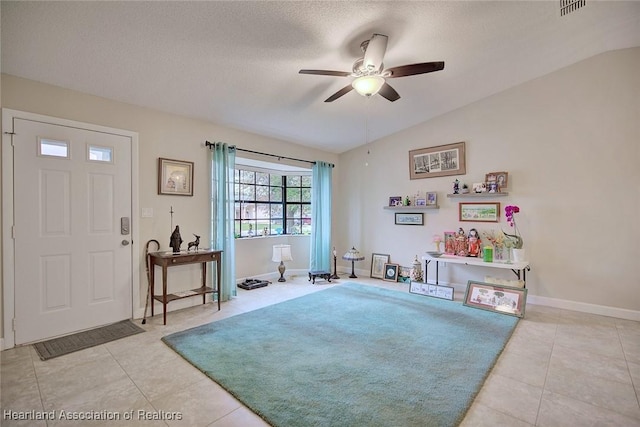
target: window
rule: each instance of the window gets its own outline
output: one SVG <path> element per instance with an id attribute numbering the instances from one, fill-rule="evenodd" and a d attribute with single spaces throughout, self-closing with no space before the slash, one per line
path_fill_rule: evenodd
<path id="1" fill-rule="evenodd" d="M 113 149 L 111 147 L 107 147 L 93 146 L 91 144 L 88 148 L 88 157 L 90 161 L 108 162 L 112 162 L 112 153 Z"/>
<path id="2" fill-rule="evenodd" d="M 69 142 L 65 141 L 42 138 L 38 138 L 38 154 L 42 156 L 69 158 Z"/>
<path id="3" fill-rule="evenodd" d="M 252 170 L 237 168 L 235 172 L 234 186 L 235 190 L 235 237 L 247 237 L 267 235 L 290 234 L 311 234 L 311 175 L 288 175 L 281 172 Z"/>

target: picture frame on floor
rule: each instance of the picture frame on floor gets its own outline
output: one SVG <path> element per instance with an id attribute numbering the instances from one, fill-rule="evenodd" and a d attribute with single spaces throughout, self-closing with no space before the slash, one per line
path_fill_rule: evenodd
<path id="1" fill-rule="evenodd" d="M 375 278 L 384 279 L 384 265 L 390 261 L 390 255 L 388 254 L 372 253 L 371 269 L 370 274 L 370 278 Z"/>
<path id="2" fill-rule="evenodd" d="M 399 266 L 400 265 L 391 263 L 388 263 L 384 264 L 384 275 L 383 280 L 387 281 L 396 282 L 398 281 Z"/>
<path id="3" fill-rule="evenodd" d="M 527 292 L 526 288 L 493 285 L 488 283 L 469 280 L 467 286 L 464 298 L 463 305 L 470 307 L 496 312 L 521 318 L 525 315 Z"/>
<path id="4" fill-rule="evenodd" d="M 453 301 L 454 299 L 454 287 L 431 284 L 420 282 L 414 282 L 416 281 L 410 283 L 409 293 L 411 293 L 423 295 L 431 297 Z"/>

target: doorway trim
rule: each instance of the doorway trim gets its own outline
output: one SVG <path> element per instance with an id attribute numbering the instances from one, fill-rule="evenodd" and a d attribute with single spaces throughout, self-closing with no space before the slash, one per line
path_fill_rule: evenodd
<path id="1" fill-rule="evenodd" d="M 15 257 L 13 231 L 14 221 L 14 176 L 13 127 L 13 122 L 15 118 L 54 124 L 92 131 L 120 135 L 131 139 L 131 236 L 132 242 L 131 261 L 132 309 L 131 318 L 133 318 L 140 303 L 140 252 L 138 219 L 139 205 L 139 160 L 138 133 L 130 131 L 21 111 L 3 108 L 2 113 L 2 263 L 2 307 L 3 311 L 2 322 L 3 337 L 0 341 L 0 351 L 15 347 L 14 321 L 15 315 Z"/>

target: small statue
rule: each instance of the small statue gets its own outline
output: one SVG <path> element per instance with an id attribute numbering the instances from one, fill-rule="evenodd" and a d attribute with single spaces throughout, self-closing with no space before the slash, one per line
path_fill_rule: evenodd
<path id="1" fill-rule="evenodd" d="M 453 184 L 453 194 L 459 194 L 459 183 L 458 179 L 456 179 Z"/>
<path id="2" fill-rule="evenodd" d="M 411 200 L 410 202 L 409 196 L 406 196 L 404 202 L 404 206 L 410 206 L 411 204 Z"/>
<path id="3" fill-rule="evenodd" d="M 467 256 L 468 252 L 468 240 L 463 229 L 460 227 L 456 237 L 455 251 L 457 256 Z"/>
<path id="4" fill-rule="evenodd" d="M 176 225 L 175 229 L 171 235 L 170 239 L 170 243 L 169 246 L 172 247 L 174 253 L 179 253 L 180 251 L 180 247 L 183 242 L 180 233 L 179 227 L 180 226 Z"/>
<path id="5" fill-rule="evenodd" d="M 196 240 L 188 243 L 188 253 L 192 247 L 196 247 L 195 248 L 196 253 L 198 251 L 200 236 L 193 234 L 196 238 Z"/>
<path id="6" fill-rule="evenodd" d="M 468 239 L 468 256 L 473 257 L 479 257 L 481 249 L 481 240 L 479 234 L 475 228 L 471 228 L 467 237 Z"/>

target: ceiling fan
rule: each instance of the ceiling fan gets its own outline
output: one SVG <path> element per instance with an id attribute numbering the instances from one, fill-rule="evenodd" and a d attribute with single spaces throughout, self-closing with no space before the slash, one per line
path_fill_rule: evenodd
<path id="1" fill-rule="evenodd" d="M 361 95 L 369 97 L 378 93 L 392 103 L 401 97 L 385 80 L 389 78 L 395 78 L 435 72 L 444 69 L 444 62 L 429 62 L 406 65 L 384 69 L 383 58 L 387 48 L 388 36 L 380 34 L 373 34 L 372 38 L 361 43 L 361 48 L 364 54 L 362 58 L 357 59 L 354 63 L 351 72 L 303 69 L 298 72 L 302 74 L 307 74 L 346 77 L 355 77 L 352 83 L 346 86 L 327 98 L 324 102 L 331 102 L 341 97 L 354 89 Z"/>

